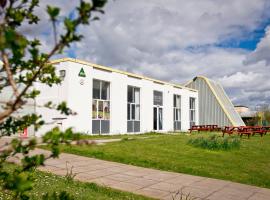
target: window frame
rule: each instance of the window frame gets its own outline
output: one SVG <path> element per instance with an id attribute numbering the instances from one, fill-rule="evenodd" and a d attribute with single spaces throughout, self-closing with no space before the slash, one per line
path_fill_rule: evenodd
<path id="1" fill-rule="evenodd" d="M 163 110 L 164 100 L 163 91 L 155 90 L 153 90 L 153 126 L 153 130 L 160 131 L 164 130 L 164 108 Z M 157 103 L 156 105 L 155 97 L 155 93 L 159 93 L 161 94 L 160 98 L 161 96 L 161 104 Z M 157 121 L 156 123 L 157 123 L 156 125 L 157 129 L 154 128 L 155 127 L 154 123 L 155 125 L 155 117 L 156 117 Z M 155 116 L 155 114 L 154 110 L 155 110 L 156 107 L 156 114 L 157 116 Z M 161 119 L 160 116 L 160 112 L 161 114 Z"/>
<path id="2" fill-rule="evenodd" d="M 132 131 L 129 131 L 127 127 L 127 132 L 140 132 L 140 129 L 139 131 L 135 131 L 135 127 L 134 127 L 135 122 L 139 123 L 140 125 L 141 115 L 141 106 L 140 102 L 141 88 L 135 86 L 129 85 L 127 87 L 127 123 L 132 123 Z M 136 99 L 136 90 L 138 93 L 138 99 Z M 130 89 L 131 91 L 131 98 L 129 97 L 130 93 Z"/>
<path id="3" fill-rule="evenodd" d="M 196 98 L 194 97 L 189 97 L 189 114 L 190 128 L 191 126 L 196 124 Z"/>
<path id="4" fill-rule="evenodd" d="M 111 109 L 110 108 L 110 82 L 96 79 L 93 79 L 93 89 L 91 90 L 94 90 L 94 81 L 100 82 L 99 83 L 99 98 L 95 98 L 93 93 L 92 95 L 92 119 L 101 120 L 110 120 Z M 109 84 L 108 85 L 108 90 L 107 97 L 106 99 L 102 99 L 102 87 L 103 83 Z M 99 107 L 101 102 L 102 104 L 102 117 L 100 117 L 99 112 L 100 112 Z M 94 102 L 96 102 L 96 108 L 95 110 L 96 112 L 95 117 L 96 115 L 95 119 L 93 114 L 94 110 Z M 108 111 L 110 112 L 105 112 L 106 108 L 106 103 L 108 106 Z M 110 113 L 108 114 L 109 118 L 105 117 L 105 113 Z M 94 94 L 94 91 L 92 91 L 93 92 Z"/>

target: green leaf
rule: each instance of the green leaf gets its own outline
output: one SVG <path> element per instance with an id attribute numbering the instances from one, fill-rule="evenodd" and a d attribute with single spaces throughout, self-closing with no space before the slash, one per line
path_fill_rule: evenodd
<path id="1" fill-rule="evenodd" d="M 47 13 L 49 14 L 50 18 L 52 21 L 56 21 L 58 16 L 60 12 L 60 9 L 57 7 L 53 7 L 48 5 L 47 8 Z"/>

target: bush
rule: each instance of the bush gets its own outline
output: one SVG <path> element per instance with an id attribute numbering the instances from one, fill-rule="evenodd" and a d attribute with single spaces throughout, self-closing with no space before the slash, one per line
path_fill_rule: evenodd
<path id="1" fill-rule="evenodd" d="M 205 149 L 214 150 L 226 150 L 239 149 L 240 147 L 240 139 L 236 137 L 222 137 L 217 135 L 213 135 L 211 136 L 206 138 L 204 137 L 199 137 L 194 139 L 190 139 L 188 142 L 188 144 L 193 146 Z"/>

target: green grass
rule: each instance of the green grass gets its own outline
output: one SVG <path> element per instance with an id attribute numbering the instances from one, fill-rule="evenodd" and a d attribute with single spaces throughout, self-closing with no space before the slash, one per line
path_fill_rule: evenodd
<path id="1" fill-rule="evenodd" d="M 150 198 L 145 197 L 126 192 L 123 192 L 105 187 L 99 186 L 93 183 L 84 183 L 77 181 L 69 181 L 64 177 L 57 176 L 50 173 L 46 173 L 37 171 L 33 175 L 35 184 L 32 191 L 30 193 L 30 200 L 37 200 L 42 199 L 42 196 L 48 192 L 51 194 L 55 191 L 58 192 L 65 191 L 69 193 L 74 199 L 83 200 L 91 200 L 89 199 L 98 200 L 108 200 L 106 199 L 115 200 L 145 200 Z M 12 196 L 0 188 L 0 199 L 12 200 Z M 14 169 L 15 165 L 8 164 L 7 166 Z"/>
<path id="2" fill-rule="evenodd" d="M 108 143 L 104 145 L 76 146 L 68 146 L 62 145 L 61 149 L 66 152 L 84 156 L 92 157 L 150 168 L 165 170 L 201 176 L 221 179 L 253 185 L 270 188 L 270 134 L 263 137 L 255 136 L 248 139 L 244 137 L 241 140 L 241 146 L 239 150 L 221 151 L 215 151 L 193 147 L 187 144 L 190 139 L 202 136 L 204 134 L 193 134 L 190 136 L 183 134 L 179 135 L 159 135 L 145 139 L 123 140 L 119 142 Z"/>

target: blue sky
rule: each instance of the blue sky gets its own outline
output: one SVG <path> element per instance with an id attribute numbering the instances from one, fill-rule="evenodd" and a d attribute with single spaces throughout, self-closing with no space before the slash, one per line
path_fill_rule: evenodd
<path id="1" fill-rule="evenodd" d="M 217 44 L 218 47 L 229 48 L 240 48 L 245 49 L 249 51 L 251 51 L 255 50 L 257 45 L 264 36 L 265 34 L 265 28 L 269 25 L 270 21 L 268 19 L 264 19 L 266 20 L 253 31 L 245 33 L 242 37 L 239 37 L 231 38 L 227 41 L 225 41 L 219 44 Z"/>

